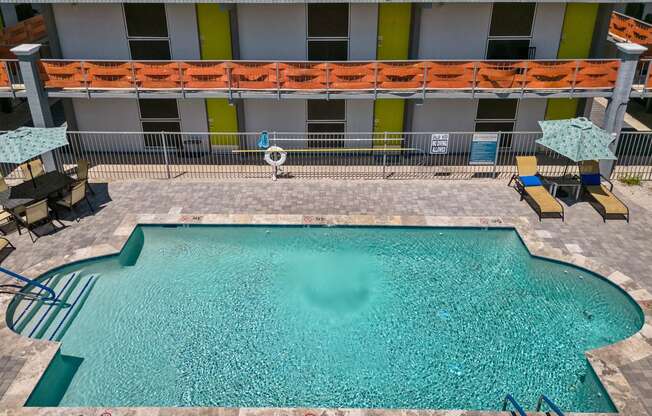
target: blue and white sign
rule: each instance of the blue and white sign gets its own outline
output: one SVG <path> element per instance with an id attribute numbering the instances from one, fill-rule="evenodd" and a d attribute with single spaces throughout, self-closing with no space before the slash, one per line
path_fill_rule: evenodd
<path id="1" fill-rule="evenodd" d="M 469 163 L 471 165 L 491 165 L 495 164 L 498 147 L 498 133 L 474 133 L 472 141 L 471 152 Z"/>
<path id="2" fill-rule="evenodd" d="M 431 136 L 430 154 L 448 154 L 449 138 L 449 133 L 433 133 Z"/>

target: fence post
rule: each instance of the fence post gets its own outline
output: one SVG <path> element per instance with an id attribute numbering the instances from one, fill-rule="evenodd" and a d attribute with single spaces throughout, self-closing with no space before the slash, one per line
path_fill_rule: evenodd
<path id="1" fill-rule="evenodd" d="M 387 150 L 387 146 L 388 134 L 386 130 L 384 133 L 384 137 L 383 166 L 383 171 L 382 169 L 383 175 L 383 179 L 386 179 L 386 162 Z"/>
<path id="2" fill-rule="evenodd" d="M 165 132 L 161 131 L 161 141 L 163 149 L 165 166 L 166 166 L 167 179 L 171 179 L 170 167 L 169 162 L 167 149 Z"/>
<path id="3" fill-rule="evenodd" d="M 609 146 L 615 153 L 618 143 L 618 139 L 624 123 L 624 119 L 636 72 L 639 60 L 641 54 L 648 50 L 646 47 L 632 43 L 615 43 L 619 51 L 620 64 L 615 85 L 605 113 L 604 124 L 603 128 L 608 132 L 616 135 L 616 140 Z M 604 177 L 610 177 L 614 167 L 614 161 L 600 161 L 600 170 Z"/>
<path id="4" fill-rule="evenodd" d="M 495 179 L 496 177 L 497 165 L 498 159 L 499 157 L 500 147 L 502 140 L 503 132 L 498 132 L 498 134 L 496 146 L 496 150 L 493 167 L 492 178 Z"/>
<path id="5" fill-rule="evenodd" d="M 19 66 L 25 88 L 26 96 L 34 127 L 54 127 L 54 124 L 49 104 L 47 95 L 40 77 L 39 64 L 39 57 L 40 44 L 23 44 L 10 49 L 19 61 Z M 53 153 L 47 152 L 41 156 L 46 171 L 52 171 L 57 169 Z"/>

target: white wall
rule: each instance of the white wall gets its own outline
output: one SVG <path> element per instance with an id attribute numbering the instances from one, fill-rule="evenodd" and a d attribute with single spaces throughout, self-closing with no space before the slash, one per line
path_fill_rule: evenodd
<path id="1" fill-rule="evenodd" d="M 558 52 L 566 5 L 563 3 L 538 3 L 537 6 L 533 28 L 532 40 L 530 46 L 536 47 L 536 59 L 555 59 Z"/>
<path id="2" fill-rule="evenodd" d="M 244 103 L 245 123 L 247 132 L 273 131 L 282 132 L 304 132 L 306 128 L 307 107 L 305 100 L 295 99 L 282 100 L 268 99 L 245 99 Z"/>
<path id="3" fill-rule="evenodd" d="M 181 121 L 181 129 L 185 132 L 204 132 L 208 131 L 208 125 L 205 101 L 204 99 L 177 99 L 179 114 Z"/>
<path id="4" fill-rule="evenodd" d="M 58 3 L 52 5 L 60 42 L 63 59 L 114 59 L 118 60 L 129 59 L 130 55 L 126 35 L 126 31 L 121 4 L 64 4 Z"/>
<path id="5" fill-rule="evenodd" d="M 539 132 L 540 128 L 537 122 L 545 119 L 545 114 L 547 106 L 547 100 L 543 99 L 524 99 L 520 100 L 517 112 L 517 119 L 514 131 L 529 132 Z"/>
<path id="6" fill-rule="evenodd" d="M 492 7 L 492 3 L 465 4 L 433 3 L 432 8 L 423 8 L 421 14 L 420 35 L 418 56 L 422 59 L 484 59 Z"/>
<path id="7" fill-rule="evenodd" d="M 194 4 L 167 4 L 166 7 L 170 40 L 170 46 L 172 59 L 187 60 L 197 60 L 201 59 L 200 52 L 199 38 L 197 21 Z"/>
<path id="8" fill-rule="evenodd" d="M 346 132 L 373 132 L 374 112 L 374 100 L 352 99 L 354 100 L 347 100 L 346 105 Z"/>
<path id="9" fill-rule="evenodd" d="M 306 41 L 307 33 L 305 4 L 238 4 L 237 9 L 240 53 L 241 59 L 262 60 L 307 60 L 307 50 Z"/>
<path id="10" fill-rule="evenodd" d="M 131 99 L 72 99 L 79 131 L 115 131 L 136 132 L 141 131 L 137 100 Z M 123 150 L 138 150 L 143 148 L 142 135 L 121 135 L 111 136 L 110 140 L 101 136 L 88 135 L 84 144 L 90 150 L 106 150 L 110 151 Z"/>
<path id="11" fill-rule="evenodd" d="M 477 100 L 469 99 L 426 99 L 423 105 L 414 105 L 413 132 L 453 132 L 457 131 L 470 132 L 474 131 L 477 106 Z"/>
<path id="12" fill-rule="evenodd" d="M 349 36 L 349 60 L 372 60 L 376 59 L 377 41 L 378 4 L 368 4 L 350 3 Z"/>

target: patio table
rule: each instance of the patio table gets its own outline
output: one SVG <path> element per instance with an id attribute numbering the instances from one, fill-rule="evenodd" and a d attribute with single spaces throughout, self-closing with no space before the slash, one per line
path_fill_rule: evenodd
<path id="1" fill-rule="evenodd" d="M 575 175 L 570 176 L 554 177 L 548 177 L 544 180 L 551 185 L 551 193 L 553 197 L 557 197 L 557 192 L 559 188 L 571 188 L 575 200 L 578 200 L 580 196 L 582 185 L 579 177 Z"/>
<path id="2" fill-rule="evenodd" d="M 0 205 L 7 210 L 13 212 L 17 207 L 27 205 L 46 198 L 50 195 L 62 191 L 71 185 L 75 181 L 72 178 L 58 171 L 48 172 L 43 175 L 37 177 L 30 181 L 26 181 L 18 185 L 10 187 L 7 190 L 0 192 Z"/>

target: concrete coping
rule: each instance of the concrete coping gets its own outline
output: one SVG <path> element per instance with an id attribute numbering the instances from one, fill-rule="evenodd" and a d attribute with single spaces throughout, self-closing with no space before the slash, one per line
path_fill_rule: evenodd
<path id="1" fill-rule="evenodd" d="M 630 55 L 633 55 L 637 57 L 647 51 L 648 49 L 647 47 L 640 45 L 636 43 L 626 42 L 616 42 L 616 46 L 620 52 Z"/>
<path id="2" fill-rule="evenodd" d="M 68 255 L 51 258 L 22 271 L 25 276 L 37 277 L 53 269 L 70 263 L 103 256 L 119 254 L 137 225 L 189 224 L 218 225 L 320 225 L 332 226 L 343 225 L 372 226 L 500 228 L 515 230 L 530 254 L 541 258 L 568 263 L 594 273 L 622 289 L 639 305 L 644 315 L 644 324 L 637 333 L 619 342 L 586 352 L 587 359 L 609 395 L 619 414 L 630 416 L 649 416 L 641 400 L 636 394 L 621 371 L 621 367 L 652 356 L 652 294 L 623 273 L 581 255 L 566 252 L 548 245 L 540 238 L 526 217 L 457 217 L 439 216 L 339 215 L 195 214 L 128 214 L 112 234 L 108 243 L 81 248 Z M 186 414 L 236 416 L 306 416 L 310 415 L 329 416 L 484 416 L 505 415 L 502 411 L 378 409 L 229 408 L 167 408 L 145 407 L 101 408 L 50 408 L 22 407 L 59 349 L 59 342 L 27 338 L 14 332 L 7 327 L 5 315 L 10 297 L 0 297 L 0 333 L 3 337 L 0 352 L 26 360 L 25 364 L 0 400 L 0 409 L 11 409 L 11 415 L 66 415 L 70 414 L 149 415 L 182 415 Z M 571 416 L 581 413 L 566 413 Z"/>
<path id="3" fill-rule="evenodd" d="M 41 44 L 22 44 L 10 49 L 13 54 L 17 56 L 29 56 L 37 54 L 41 48 Z"/>

